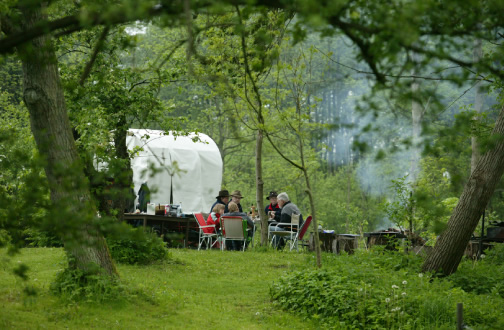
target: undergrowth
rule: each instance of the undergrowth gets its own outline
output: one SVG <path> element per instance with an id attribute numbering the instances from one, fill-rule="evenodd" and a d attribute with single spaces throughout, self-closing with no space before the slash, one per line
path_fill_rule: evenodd
<path id="1" fill-rule="evenodd" d="M 460 265 L 456 273 L 452 274 L 449 279 L 453 286 L 462 288 L 465 292 L 471 292 L 479 295 L 484 294 L 491 294 L 504 298 L 504 244 L 498 244 L 493 248 L 485 251 L 486 254 L 483 254 L 481 260 L 468 260 Z"/>
<path id="2" fill-rule="evenodd" d="M 77 301 L 98 302 L 111 301 L 125 298 L 125 290 L 116 278 L 99 274 L 90 274 L 78 269 L 73 269 L 67 268 L 57 274 L 56 278 L 51 285 L 51 289 L 52 293 L 60 297 L 65 301 Z"/>
<path id="3" fill-rule="evenodd" d="M 135 264 L 146 265 L 155 262 L 163 261 L 169 258 L 168 250 L 164 241 L 154 232 L 146 230 L 142 227 L 134 228 L 128 226 L 118 235 L 107 237 L 108 246 L 113 259 L 117 262 L 127 264 Z"/>
<path id="4" fill-rule="evenodd" d="M 453 328 L 456 323 L 456 304 L 460 302 L 465 303 L 464 323 L 479 329 L 493 329 L 504 328 L 504 312 L 501 307 L 504 300 L 494 293 L 490 300 L 488 296 L 465 291 L 450 278 L 438 279 L 419 272 L 422 259 L 414 255 L 384 251 L 360 251 L 354 256 L 342 256 L 324 255 L 323 269 L 291 272 L 282 277 L 270 287 L 270 296 L 274 303 L 284 309 L 311 319 L 318 320 L 322 326 L 341 328 L 370 329 L 434 329 Z M 490 270 L 482 267 L 480 274 L 470 273 L 478 278 Z"/>

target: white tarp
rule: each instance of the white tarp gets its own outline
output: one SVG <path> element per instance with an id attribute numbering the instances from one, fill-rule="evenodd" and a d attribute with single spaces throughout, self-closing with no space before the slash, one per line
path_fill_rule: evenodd
<path id="1" fill-rule="evenodd" d="M 135 194 L 137 194 L 142 183 L 146 182 L 151 191 L 150 203 L 161 204 L 170 204 L 170 194 L 173 194 L 173 204 L 181 203 L 183 213 L 200 212 L 208 212 L 220 189 L 222 178 L 222 159 L 218 148 L 214 141 L 206 135 L 201 133 L 175 137 L 170 133 L 165 135 L 165 131 L 142 129 L 130 129 L 126 140 L 127 146 L 130 151 L 137 147 L 144 148 L 131 161 Z M 200 141 L 193 142 L 192 138 L 198 136 Z"/>

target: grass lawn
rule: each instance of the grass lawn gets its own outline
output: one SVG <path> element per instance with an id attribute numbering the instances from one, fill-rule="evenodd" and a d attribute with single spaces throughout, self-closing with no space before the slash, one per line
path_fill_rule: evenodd
<path id="1" fill-rule="evenodd" d="M 13 257 L 6 257 L 5 249 L 0 251 L 0 329 L 119 328 L 123 329 L 178 328 L 262 329 L 267 328 L 315 328 L 316 324 L 280 310 L 271 304 L 268 293 L 270 284 L 287 270 L 304 268 L 307 264 L 306 259 L 313 256 L 302 253 L 202 251 L 179 249 L 170 250 L 174 262 L 144 266 L 117 265 L 123 284 L 130 289 L 127 298 L 118 301 L 101 303 L 91 302 L 67 303 L 49 293 L 49 287 L 57 272 L 63 269 L 65 260 L 63 250 L 56 248 L 30 248 Z M 26 283 L 12 273 L 19 264 L 26 264 L 29 268 L 28 273 L 29 279 Z M 37 296 L 27 296 L 23 291 L 27 284 L 36 288 Z"/>

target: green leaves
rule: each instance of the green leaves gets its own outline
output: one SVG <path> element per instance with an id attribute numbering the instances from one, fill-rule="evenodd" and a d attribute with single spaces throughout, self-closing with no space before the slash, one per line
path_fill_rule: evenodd
<path id="1" fill-rule="evenodd" d="M 464 261 L 456 274 L 441 280 L 432 278 L 429 274 L 418 273 L 422 259 L 414 254 L 407 255 L 401 252 L 361 251 L 351 256 L 324 255 L 324 270 L 312 270 L 290 271 L 270 286 L 270 296 L 273 301 L 284 309 L 298 315 L 317 320 L 320 327 L 371 329 L 394 328 L 441 328 L 453 326 L 454 307 L 458 301 L 471 308 L 464 309 L 464 319 L 468 325 L 479 328 L 493 327 L 502 315 L 501 307 L 503 290 L 501 284 L 502 264 L 491 255 L 492 263 L 487 263 L 485 259 L 476 263 L 470 260 Z M 500 255 L 503 251 L 500 247 L 496 254 Z M 492 279 L 485 282 L 486 276 Z"/>

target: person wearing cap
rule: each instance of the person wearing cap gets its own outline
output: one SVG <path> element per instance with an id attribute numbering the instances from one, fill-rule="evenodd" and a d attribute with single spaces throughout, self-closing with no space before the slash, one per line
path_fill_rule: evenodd
<path id="1" fill-rule="evenodd" d="M 239 212 L 243 212 L 242 206 L 241 206 L 240 202 L 243 197 L 241 194 L 242 193 L 238 190 L 234 190 L 231 194 L 231 202 L 232 202 L 236 203 L 239 209 Z M 228 213 L 229 212 L 228 205 L 226 205 L 225 212 L 226 213 Z"/>
<path id="2" fill-rule="evenodd" d="M 227 209 L 227 205 L 229 201 L 229 197 L 230 197 L 228 190 L 221 190 L 220 192 L 219 190 L 219 195 L 215 198 L 217 199 L 215 203 L 212 206 L 210 210 L 210 213 L 213 212 L 214 207 L 218 204 L 221 204 L 225 206 L 225 209 Z"/>
<path id="3" fill-rule="evenodd" d="M 281 213 L 281 209 L 278 205 L 277 201 L 277 197 L 278 195 L 276 191 L 271 191 L 266 199 L 270 201 L 269 205 L 265 207 L 265 213 L 268 217 L 270 220 L 274 220 L 275 221 L 280 222 Z M 274 216 L 270 216 L 270 212 L 275 212 Z"/>

